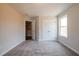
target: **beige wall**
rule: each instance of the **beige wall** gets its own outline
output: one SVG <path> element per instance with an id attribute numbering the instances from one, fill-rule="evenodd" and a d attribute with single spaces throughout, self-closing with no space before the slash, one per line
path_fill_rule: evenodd
<path id="1" fill-rule="evenodd" d="M 0 4 L 0 55 L 5 53 L 6 52 L 10 49 L 12 48 L 23 41 L 24 41 L 24 23 L 23 16 L 20 14 L 10 6 L 7 4 Z"/>
<path id="2" fill-rule="evenodd" d="M 26 21 L 31 21 L 32 23 L 31 17 L 26 15 L 24 17 L 25 22 Z"/>
<path id="3" fill-rule="evenodd" d="M 79 4 L 77 5 L 76 5 L 69 9 L 65 12 L 59 15 L 58 18 L 60 18 L 65 14 L 67 14 L 68 24 L 68 38 L 63 37 L 59 36 L 59 41 L 65 45 L 73 50 L 77 53 L 79 54 Z"/>
<path id="4" fill-rule="evenodd" d="M 35 19 L 35 40 L 39 40 L 39 16 L 36 16 Z"/>

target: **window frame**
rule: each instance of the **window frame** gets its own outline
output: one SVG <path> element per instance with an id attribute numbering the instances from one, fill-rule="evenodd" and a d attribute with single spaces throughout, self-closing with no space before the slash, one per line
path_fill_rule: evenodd
<path id="1" fill-rule="evenodd" d="M 59 21 L 59 36 L 62 36 L 67 38 L 68 36 L 68 23 L 67 14 L 63 15 L 61 18 L 60 16 L 58 23 Z M 61 19 L 65 19 L 63 18 L 66 17 L 67 25 L 66 26 L 62 26 L 61 23 Z M 61 34 L 62 28 L 65 28 L 66 27 L 65 31 L 66 31 L 65 35 L 63 35 Z M 63 31 L 63 33 L 64 33 L 64 32 Z"/>

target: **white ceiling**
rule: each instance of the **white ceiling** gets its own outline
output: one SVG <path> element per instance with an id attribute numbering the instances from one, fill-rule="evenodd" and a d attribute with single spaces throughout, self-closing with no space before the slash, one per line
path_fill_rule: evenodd
<path id="1" fill-rule="evenodd" d="M 9 4 L 19 12 L 25 15 L 28 14 L 30 16 L 56 16 L 65 10 L 75 4 L 69 3 L 15 3 L 13 4 Z"/>

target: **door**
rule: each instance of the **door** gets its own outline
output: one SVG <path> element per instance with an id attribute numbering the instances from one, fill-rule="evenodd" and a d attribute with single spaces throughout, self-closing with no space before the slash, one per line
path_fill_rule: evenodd
<path id="1" fill-rule="evenodd" d="M 46 19 L 42 20 L 41 24 L 42 23 L 41 27 L 43 28 L 41 28 L 42 34 L 42 39 L 45 40 L 55 40 L 56 39 L 57 31 L 57 24 L 56 26 L 57 22 L 56 24 L 56 19 Z"/>

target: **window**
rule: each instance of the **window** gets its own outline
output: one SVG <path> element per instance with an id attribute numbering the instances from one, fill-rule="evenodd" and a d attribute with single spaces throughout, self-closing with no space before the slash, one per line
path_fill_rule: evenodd
<path id="1" fill-rule="evenodd" d="M 63 16 L 59 21 L 59 35 L 62 36 L 67 37 L 67 15 Z"/>

